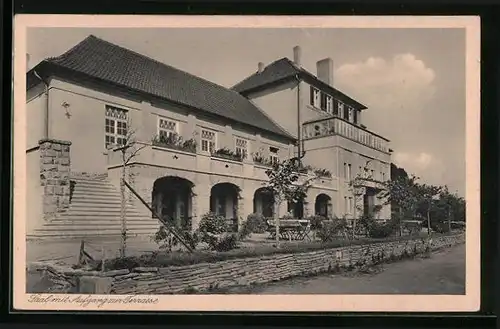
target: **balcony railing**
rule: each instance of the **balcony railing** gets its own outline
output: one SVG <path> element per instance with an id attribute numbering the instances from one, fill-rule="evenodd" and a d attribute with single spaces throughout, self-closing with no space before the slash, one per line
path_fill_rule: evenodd
<path id="1" fill-rule="evenodd" d="M 389 153 L 389 149 L 388 140 L 356 125 L 337 117 L 329 118 L 307 122 L 303 124 L 303 138 L 307 139 L 333 135 L 339 135 L 383 152 Z"/>

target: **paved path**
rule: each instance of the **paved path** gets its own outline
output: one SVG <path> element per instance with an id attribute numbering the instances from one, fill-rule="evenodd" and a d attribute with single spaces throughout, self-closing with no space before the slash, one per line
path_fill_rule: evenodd
<path id="1" fill-rule="evenodd" d="M 363 274 L 327 275 L 310 278 L 293 279 L 252 288 L 251 291 L 229 291 L 228 293 L 277 294 L 465 294 L 465 245 L 460 245 L 434 254 L 429 258 L 424 258 L 404 261 L 397 263 L 383 265 L 377 274 Z"/>

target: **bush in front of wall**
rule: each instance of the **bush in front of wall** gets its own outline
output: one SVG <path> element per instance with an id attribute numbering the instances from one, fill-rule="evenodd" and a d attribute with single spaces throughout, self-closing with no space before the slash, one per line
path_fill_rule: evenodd
<path id="1" fill-rule="evenodd" d="M 327 220 L 327 218 L 323 216 L 319 215 L 315 215 L 307 218 L 308 221 L 309 219 L 311 229 L 313 230 L 317 230 L 321 228 L 323 224 L 323 222 Z"/>
<path id="2" fill-rule="evenodd" d="M 336 218 L 331 220 L 322 222 L 322 224 L 316 232 L 316 237 L 320 239 L 324 243 L 335 241 L 339 239 L 339 236 L 342 236 L 348 226 L 347 220 L 343 219 L 338 219 Z"/>
<path id="3" fill-rule="evenodd" d="M 227 251 L 236 248 L 237 244 L 237 236 L 231 233 L 227 233 L 229 228 L 227 220 L 222 216 L 217 215 L 211 212 L 203 215 L 201 221 L 200 219 L 199 227 L 197 231 L 200 241 L 206 243 L 211 250 L 220 251 Z"/>
<path id="4" fill-rule="evenodd" d="M 239 235 L 240 239 L 244 239 L 251 236 L 252 233 L 263 233 L 266 231 L 267 227 L 266 219 L 261 215 L 259 214 L 253 213 L 248 215 L 247 220 L 243 223 L 239 232 Z"/>

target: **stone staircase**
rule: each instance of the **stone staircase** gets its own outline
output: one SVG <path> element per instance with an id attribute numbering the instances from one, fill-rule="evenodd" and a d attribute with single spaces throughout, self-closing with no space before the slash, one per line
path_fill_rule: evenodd
<path id="1" fill-rule="evenodd" d="M 70 181 L 74 187 L 69 208 L 63 212 L 58 213 L 55 218 L 34 232 L 33 238 L 67 238 L 112 237 L 121 235 L 121 201 L 119 188 L 112 184 L 104 175 L 98 176 L 86 176 L 73 174 Z M 146 208 L 127 200 L 126 212 L 128 237 L 143 237 L 148 238 L 154 234 L 160 225 L 157 219 L 153 219 Z"/>

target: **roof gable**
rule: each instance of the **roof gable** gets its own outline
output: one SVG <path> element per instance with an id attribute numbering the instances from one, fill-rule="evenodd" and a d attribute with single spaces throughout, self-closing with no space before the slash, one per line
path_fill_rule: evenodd
<path id="1" fill-rule="evenodd" d="M 265 67 L 262 72 L 256 72 L 232 87 L 232 89 L 243 95 L 247 95 L 254 91 L 266 89 L 270 85 L 284 83 L 290 79 L 299 76 L 301 79 L 314 86 L 328 91 L 332 96 L 360 110 L 366 109 L 366 106 L 358 102 L 347 95 L 320 80 L 313 74 L 303 68 L 296 65 L 289 59 L 285 57 L 274 62 Z"/>
<path id="2" fill-rule="evenodd" d="M 90 35 L 81 42 L 60 56 L 47 59 L 38 65 L 48 64 L 64 69 L 127 88 L 140 93 L 171 101 L 240 123 L 284 137 L 291 139 L 294 138 L 270 120 L 259 108 L 237 92 L 157 61 L 138 53 Z"/>

